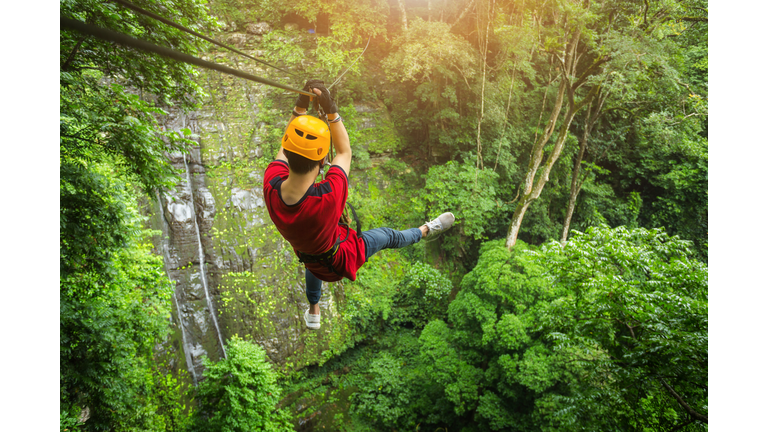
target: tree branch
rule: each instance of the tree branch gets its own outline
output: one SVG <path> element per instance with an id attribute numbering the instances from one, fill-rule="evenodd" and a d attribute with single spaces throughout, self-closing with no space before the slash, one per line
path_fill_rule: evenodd
<path id="1" fill-rule="evenodd" d="M 670 429 L 670 432 L 672 432 L 683 429 L 684 428 L 695 421 L 694 419 L 689 419 L 689 420 L 683 423 L 676 426 L 672 429 Z"/>
<path id="2" fill-rule="evenodd" d="M 588 77 L 592 75 L 593 70 L 605 63 L 609 60 L 609 56 L 603 56 L 598 59 L 584 71 L 577 81 L 574 83 L 573 88 L 574 91 L 578 89 L 582 85 L 584 84 Z"/>
<path id="3" fill-rule="evenodd" d="M 86 36 L 82 36 L 78 41 L 66 60 L 62 66 L 61 69 L 65 71 L 69 70 L 69 67 L 71 63 L 79 49 L 84 40 L 85 40 Z"/>
<path id="4" fill-rule="evenodd" d="M 672 387 L 667 384 L 665 380 L 660 378 L 660 381 L 667 390 L 678 402 L 685 410 L 685 411 L 695 419 L 704 423 L 708 425 L 708 418 L 705 416 L 697 412 L 692 408 L 683 400 L 681 396 L 676 393 Z"/>
<path id="5" fill-rule="evenodd" d="M 677 125 L 682 123 L 687 119 L 691 117 L 701 116 L 703 114 L 697 113 L 690 113 L 692 114 L 685 115 L 681 120 L 670 124 L 670 126 L 672 126 Z"/>
<path id="6" fill-rule="evenodd" d="M 470 0 L 464 10 L 460 13 L 459 17 L 455 20 L 453 24 L 451 24 L 451 28 L 457 24 L 466 14 L 474 4 L 474 0 Z"/>
<path id="7" fill-rule="evenodd" d="M 466 77 L 463 73 L 464 72 L 460 70 L 456 64 L 452 65 L 459 71 L 467 86 L 469 90 L 471 90 L 471 86 L 470 86 Z"/>
<path id="8" fill-rule="evenodd" d="M 647 26 L 647 13 L 649 8 L 649 4 L 647 0 L 644 0 L 645 6 L 643 13 L 643 25 L 644 27 Z"/>

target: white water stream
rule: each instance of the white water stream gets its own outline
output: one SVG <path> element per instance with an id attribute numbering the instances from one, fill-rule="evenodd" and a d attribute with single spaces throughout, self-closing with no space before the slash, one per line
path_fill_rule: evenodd
<path id="1" fill-rule="evenodd" d="M 177 295 L 174 289 L 173 299 L 172 300 L 176 307 L 177 311 L 177 315 L 182 335 L 183 349 L 188 370 L 191 374 L 194 386 L 197 386 L 197 377 L 193 365 L 191 354 L 188 349 L 187 335 Z M 169 232 L 168 224 L 165 218 L 164 207 L 158 191 L 155 191 L 157 201 L 160 212 L 160 216 L 166 233 Z M 164 266 L 167 275 L 168 273 L 167 264 L 170 260 L 168 254 L 167 246 L 164 241 L 161 241 L 161 247 L 164 257 Z"/>
<path id="2" fill-rule="evenodd" d="M 207 279 L 205 269 L 204 253 L 201 241 L 200 231 L 196 216 L 192 183 L 186 158 L 186 155 L 183 155 L 188 186 L 191 199 L 192 216 L 193 218 L 197 237 L 200 271 L 202 281 L 208 307 L 210 311 L 220 345 L 225 358 L 227 358 L 225 349 L 214 308 L 209 295 L 207 284 Z"/>
<path id="3" fill-rule="evenodd" d="M 191 355 L 187 348 L 188 345 L 185 328 L 183 321 L 183 317 L 176 294 L 174 291 L 173 300 L 177 309 L 177 316 L 178 316 L 182 334 L 183 342 L 183 349 L 188 368 L 189 371 L 192 377 L 194 386 L 197 386 L 198 380 L 194 369 L 192 360 Z"/>

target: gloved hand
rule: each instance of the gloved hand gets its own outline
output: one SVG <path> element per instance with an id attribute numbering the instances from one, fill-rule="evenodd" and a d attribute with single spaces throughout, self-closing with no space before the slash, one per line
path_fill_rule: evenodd
<path id="1" fill-rule="evenodd" d="M 308 109 L 310 101 L 310 97 L 306 95 L 299 95 L 295 105 L 297 107 Z M 305 86 L 301 89 L 307 92 L 312 92 L 311 87 L 312 85 L 323 84 L 323 81 L 314 79 L 306 82 Z"/>
<path id="2" fill-rule="evenodd" d="M 325 87 L 323 82 L 319 80 L 313 80 L 314 82 L 310 84 L 311 88 L 320 90 L 320 94 L 318 97 L 318 103 L 322 108 L 326 115 L 329 114 L 333 114 L 338 112 L 338 109 L 335 103 L 330 94 L 329 90 Z"/>

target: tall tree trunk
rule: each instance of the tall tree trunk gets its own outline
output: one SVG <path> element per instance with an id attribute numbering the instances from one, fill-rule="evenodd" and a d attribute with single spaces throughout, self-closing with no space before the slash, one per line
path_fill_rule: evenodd
<path id="1" fill-rule="evenodd" d="M 400 10 L 401 16 L 402 27 L 402 31 L 405 32 L 408 30 L 407 23 L 406 11 L 405 9 L 404 0 L 398 0 L 398 5 Z"/>
<path id="2" fill-rule="evenodd" d="M 466 6 L 462 11 L 457 19 L 451 25 L 451 27 L 455 26 L 466 14 L 471 8 L 473 5 L 475 0 L 469 0 L 469 1 Z"/>
<path id="3" fill-rule="evenodd" d="M 581 164 L 587 147 L 587 143 L 592 129 L 596 123 L 601 114 L 602 108 L 606 98 L 606 95 L 598 90 L 596 108 L 592 112 L 592 102 L 587 107 L 587 112 L 584 125 L 584 131 L 580 140 L 579 146 L 579 152 L 574 163 L 571 182 L 569 201 L 560 242 L 564 246 L 567 240 L 571 221 L 575 209 L 576 201 L 585 180 L 581 175 Z"/>
<path id="4" fill-rule="evenodd" d="M 513 215 L 506 237 L 506 246 L 509 250 L 514 246 L 526 211 L 531 203 L 539 197 L 544 186 L 548 181 L 551 170 L 561 153 L 573 118 L 578 111 L 594 97 L 597 89 L 596 85 L 583 100 L 578 103 L 574 103 L 574 94 L 580 84 L 584 82 L 585 76 L 580 77 L 573 86 L 570 79 L 576 69 L 577 63 L 577 49 L 581 30 L 577 30 L 564 50 L 561 60 L 561 69 L 560 84 L 557 97 L 544 132 L 537 142 L 532 151 L 527 174 L 525 179 L 521 198 Z M 543 159 L 543 150 L 554 131 L 566 96 L 568 100 L 569 108 L 561 124 L 559 133 L 553 149 L 540 173 L 539 168 Z M 595 62 L 585 73 L 591 73 Z"/>
<path id="5" fill-rule="evenodd" d="M 481 91 L 481 108 L 477 126 L 477 156 L 476 169 L 480 171 L 483 167 L 481 135 L 481 127 L 484 116 L 484 93 L 486 81 L 487 63 L 488 42 L 489 32 L 492 20 L 493 10 L 495 7 L 495 0 L 493 0 L 492 6 L 488 12 L 485 35 L 484 39 L 480 41 L 480 46 L 483 56 L 483 73 Z M 475 185 L 477 182 L 478 174 L 476 170 Z"/>
<path id="6" fill-rule="evenodd" d="M 502 143 L 505 137 L 508 123 L 509 110 L 511 105 L 511 99 L 513 91 L 515 81 L 515 77 L 517 68 L 517 64 L 516 62 L 514 67 L 513 65 L 513 70 L 509 92 L 505 111 L 504 124 L 501 136 L 499 139 L 499 146 L 497 152 L 497 157 L 494 166 L 493 170 L 496 171 L 500 157 Z"/>
<path id="7" fill-rule="evenodd" d="M 585 123 L 585 129 L 579 144 L 580 145 L 579 152 L 575 160 L 572 175 L 569 200 L 566 212 L 566 217 L 563 225 L 563 229 L 560 242 L 563 246 L 566 243 L 571 220 L 573 215 L 577 198 L 583 184 L 583 181 L 580 177 L 581 167 L 581 163 L 583 159 L 589 134 L 588 119 Z"/>

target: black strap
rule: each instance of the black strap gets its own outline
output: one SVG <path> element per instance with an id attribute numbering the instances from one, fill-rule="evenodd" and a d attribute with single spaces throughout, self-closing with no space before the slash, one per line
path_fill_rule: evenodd
<path id="1" fill-rule="evenodd" d="M 346 241 L 349 237 L 350 230 L 347 224 L 341 223 L 338 225 L 343 226 L 348 230 L 344 239 L 338 238 L 333 246 L 327 251 L 318 255 L 307 254 L 297 250 L 296 252 L 300 262 L 304 264 L 309 263 L 319 263 L 327 267 L 332 272 L 339 276 L 343 276 L 332 266 L 333 258 L 338 250 L 340 244 Z"/>
<path id="2" fill-rule="evenodd" d="M 333 258 L 340 244 L 344 242 L 349 238 L 350 228 L 347 224 L 340 221 L 338 225 L 347 228 L 346 236 L 342 239 L 339 237 L 331 248 L 327 251 L 318 255 L 313 255 L 304 253 L 297 250 L 296 252 L 300 262 L 304 264 L 309 263 L 319 263 L 327 267 L 331 271 L 339 276 L 343 276 L 332 266 Z M 358 235 L 361 233 L 361 224 L 354 207 L 348 201 L 347 204 L 351 210 L 355 221 Z"/>
<path id="3" fill-rule="evenodd" d="M 352 212 L 353 218 L 355 221 L 358 235 L 362 232 L 361 229 L 361 224 L 356 212 L 354 206 L 350 205 L 352 204 L 348 202 L 346 204 L 348 205 Z"/>

